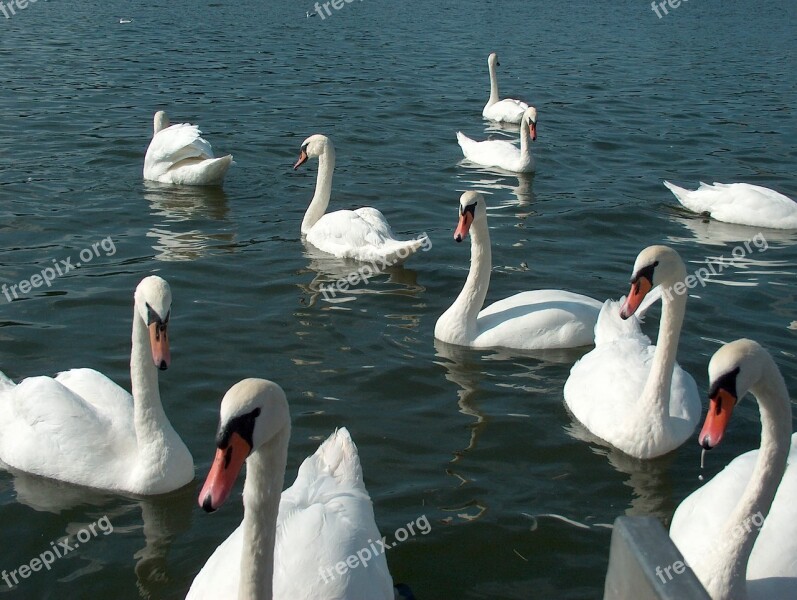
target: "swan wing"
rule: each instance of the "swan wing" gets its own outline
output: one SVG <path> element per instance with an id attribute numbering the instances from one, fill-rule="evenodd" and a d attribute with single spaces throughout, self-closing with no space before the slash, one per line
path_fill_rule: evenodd
<path id="1" fill-rule="evenodd" d="M 531 350 L 569 348 L 593 344 L 593 333 L 601 305 L 598 301 L 582 295 L 560 290 L 535 290 L 520 293 L 494 303 L 480 311 L 477 320 L 478 334 L 473 343 L 474 347 L 502 347 Z"/>
<path id="2" fill-rule="evenodd" d="M 0 395 L 0 460 L 12 467 L 34 474 L 88 486 L 115 489 L 117 480 L 127 467 L 123 457 L 134 456 L 136 445 L 135 432 L 131 429 L 125 430 L 91 404 L 58 381 L 48 377 L 30 377 Z"/>
<path id="3" fill-rule="evenodd" d="M 509 123 L 521 123 L 523 114 L 529 106 L 528 104 L 519 100 L 507 98 L 499 101 L 491 105 L 486 106 L 483 111 L 483 116 L 490 120 Z"/>
<path id="4" fill-rule="evenodd" d="M 383 214 L 375 208 L 364 207 L 354 211 L 344 210 L 328 213 L 319 219 L 307 235 L 307 240 L 319 249 L 339 257 L 375 263 L 380 268 L 393 265 L 405 259 L 420 248 L 425 243 L 423 239 L 396 240 L 392 231 Z"/>
<path id="5" fill-rule="evenodd" d="M 216 159 L 209 142 L 201 137 L 201 133 L 197 126 L 185 123 L 170 126 L 154 135 L 147 150 L 144 165 L 144 179 L 168 183 L 207 185 L 219 184 L 233 162 L 231 154 Z"/>
<path id="6" fill-rule="evenodd" d="M 93 369 L 81 368 L 59 373 L 55 379 L 79 397 L 109 418 L 117 420 L 121 423 L 123 419 L 125 425 L 132 427 L 133 407 L 133 398 L 131 394 L 103 374 Z"/>
<path id="7" fill-rule="evenodd" d="M 240 579 L 241 561 L 243 542 L 243 528 L 240 524 L 216 549 L 196 576 L 186 596 L 186 600 L 218 600 L 224 598 L 237 599 Z"/>

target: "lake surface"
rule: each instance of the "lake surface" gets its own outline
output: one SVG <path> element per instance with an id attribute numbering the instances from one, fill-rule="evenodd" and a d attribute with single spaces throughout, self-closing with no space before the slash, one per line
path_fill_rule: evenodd
<path id="1" fill-rule="evenodd" d="M 751 336 L 772 351 L 793 394 L 797 389 L 797 234 L 726 225 L 684 212 L 660 180 L 695 188 L 699 180 L 757 183 L 797 198 L 795 3 L 790 0 L 691 1 L 658 19 L 645 0 L 550 2 L 531 0 L 355 1 L 321 20 L 306 2 L 40 2 L 0 21 L 0 283 L 17 283 L 111 236 L 114 253 L 101 250 L 77 269 L 11 303 L 0 295 L 0 370 L 15 379 L 78 367 L 96 368 L 127 388 L 132 290 L 143 276 L 156 272 L 170 282 L 174 297 L 171 325 L 173 366 L 159 377 L 166 412 L 194 455 L 197 476 L 193 486 L 157 499 L 123 498 L 0 471 L 0 569 L 17 569 L 64 536 L 107 515 L 114 527 L 12 589 L 0 583 L 2 598 L 181 598 L 210 553 L 240 522 L 242 507 L 238 490 L 220 512 L 206 516 L 195 502 L 213 455 L 219 401 L 231 384 L 247 376 L 271 378 L 285 388 L 291 405 L 293 428 L 286 482 L 292 482 L 298 466 L 336 426 L 347 426 L 357 444 L 380 530 L 391 539 L 395 530 L 426 515 L 432 529 L 389 550 L 388 561 L 395 580 L 409 583 L 420 600 L 450 599 L 600 598 L 613 521 L 620 514 L 653 514 L 667 524 L 677 503 L 701 484 L 697 439 L 663 459 L 642 464 L 582 440 L 563 404 L 562 387 L 578 351 L 527 355 L 457 349 L 434 342 L 433 324 L 459 292 L 469 266 L 469 246 L 452 241 L 461 191 L 478 188 L 488 193 L 494 268 L 488 303 L 527 288 L 564 288 L 602 299 L 626 294 L 635 256 L 647 244 L 666 243 L 679 250 L 691 272 L 761 233 L 768 242 L 690 296 L 678 357 L 706 394 L 708 360 L 721 342 Z M 434 247 L 332 303 L 319 294 L 320 287 L 353 270 L 353 265 L 319 257 L 303 246 L 298 228 L 315 185 L 316 162 L 292 172 L 302 140 L 319 131 L 332 137 L 338 153 L 331 209 L 378 206 L 403 238 L 427 231 Z M 518 177 L 462 164 L 456 130 L 477 138 L 512 136 L 481 121 L 489 89 L 486 61 L 489 51 L 499 52 L 501 94 L 529 99 L 539 110 L 536 176 Z M 140 173 L 155 110 L 167 109 L 174 122 L 197 122 L 218 153 L 233 152 L 236 162 L 222 191 L 143 184 Z M 756 403 L 747 400 L 738 409 L 725 442 L 708 456 L 704 476 L 713 476 L 734 456 L 759 445 Z M 644 327 L 654 337 L 660 312 L 655 308 Z"/>

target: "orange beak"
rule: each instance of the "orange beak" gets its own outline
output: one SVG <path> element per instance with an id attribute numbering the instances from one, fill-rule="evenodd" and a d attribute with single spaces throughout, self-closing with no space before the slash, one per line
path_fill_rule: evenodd
<path id="1" fill-rule="evenodd" d="M 466 211 L 460 215 L 458 225 L 454 233 L 454 237 L 455 241 L 460 242 L 466 237 L 473 220 L 474 216 L 471 211 Z"/>
<path id="2" fill-rule="evenodd" d="M 532 141 L 536 141 L 537 136 L 536 131 L 536 123 L 534 122 L 530 122 L 529 124 L 529 128 L 531 139 Z"/>
<path id="3" fill-rule="evenodd" d="M 153 322 L 148 327 L 149 331 L 151 348 L 154 364 L 161 370 L 166 370 L 170 364 L 171 360 L 167 330 L 167 324 L 157 322 Z"/>
<path id="4" fill-rule="evenodd" d="M 621 309 L 620 313 L 621 319 L 626 319 L 635 313 L 646 296 L 653 287 L 651 282 L 647 277 L 641 276 L 632 285 L 626 300 Z"/>
<path id="5" fill-rule="evenodd" d="M 710 449 L 718 445 L 722 439 L 729 422 L 734 407 L 737 402 L 737 398 L 732 394 L 724 389 L 720 388 L 710 400 L 710 404 L 703 427 L 700 433 L 698 440 L 701 446 L 706 449 Z"/>
<path id="6" fill-rule="evenodd" d="M 293 169 L 296 170 L 303 164 L 308 160 L 308 156 L 305 150 L 303 148 L 300 153 L 300 156 L 296 163 L 294 164 Z"/>
<path id="7" fill-rule="evenodd" d="M 198 501 L 200 506 L 207 512 L 212 512 L 218 509 L 226 500 L 231 492 L 240 471 L 251 450 L 251 446 L 237 433 L 233 433 L 226 448 L 217 450 L 212 466 L 200 493 Z"/>

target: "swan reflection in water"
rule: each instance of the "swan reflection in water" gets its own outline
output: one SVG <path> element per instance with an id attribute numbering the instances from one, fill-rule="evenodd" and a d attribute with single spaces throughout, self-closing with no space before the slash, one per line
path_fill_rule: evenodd
<path id="1" fill-rule="evenodd" d="M 306 305 L 312 306 L 321 301 L 337 308 L 345 308 L 346 304 L 356 300 L 358 295 L 367 294 L 392 294 L 416 296 L 426 289 L 417 282 L 417 272 L 400 265 L 385 268 L 383 264 L 362 262 L 338 258 L 316 248 L 311 244 L 303 240 L 305 250 L 304 255 L 310 261 L 307 267 L 298 274 L 313 273 L 312 282 L 298 286 L 310 297 Z M 421 259 L 424 253 L 420 252 L 415 260 Z"/>
<path id="2" fill-rule="evenodd" d="M 168 185 L 144 181 L 144 197 L 149 202 L 154 223 L 147 233 L 147 237 L 154 238 L 153 249 L 158 253 L 155 258 L 164 261 L 186 261 L 195 260 L 207 254 L 212 247 L 226 246 L 234 242 L 234 234 L 224 230 L 223 226 L 229 211 L 226 194 L 221 187 L 183 186 Z M 197 229 L 198 224 L 205 229 Z"/>
<path id="3" fill-rule="evenodd" d="M 141 598 L 160 598 L 167 583 L 178 575 L 170 577 L 167 568 L 167 556 L 176 537 L 190 529 L 196 488 L 193 483 L 171 493 L 154 497 L 119 496 L 111 493 L 52 480 L 11 469 L 2 465 L 11 475 L 17 502 L 39 512 L 47 512 L 58 516 L 69 512 L 71 520 L 76 511 L 80 513 L 80 521 L 69 520 L 54 538 L 61 540 L 66 534 L 72 539 L 79 530 L 106 517 L 113 529 L 110 535 L 129 536 L 133 534 L 144 537 L 144 546 L 133 554 L 138 589 Z M 81 575 L 107 568 L 112 561 L 94 558 L 100 553 L 87 550 L 70 554 L 70 558 L 80 558 L 75 562 L 61 560 L 52 570 L 70 568 L 72 573 L 58 580 L 71 580 Z M 100 533 L 105 534 L 110 529 L 106 526 Z M 115 542 L 114 547 L 119 548 L 122 542 Z M 128 571 L 129 566 L 124 563 L 123 568 Z"/>

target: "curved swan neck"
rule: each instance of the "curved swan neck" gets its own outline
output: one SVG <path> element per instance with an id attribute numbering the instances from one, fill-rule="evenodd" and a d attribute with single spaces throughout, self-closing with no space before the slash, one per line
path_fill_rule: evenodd
<path id="1" fill-rule="evenodd" d="M 239 600 L 272 600 L 273 590 L 274 554 L 279 507 L 287 461 L 287 452 L 291 425 L 287 425 L 269 441 L 253 452 L 247 460 L 247 473 L 243 491 L 244 515 L 242 524 L 243 532 L 243 551 L 241 555 L 240 580 L 238 596 Z"/>
<path id="2" fill-rule="evenodd" d="M 702 572 L 713 573 L 706 587 L 711 597 L 742 599 L 747 598 L 746 583 L 747 565 L 762 524 L 771 509 L 778 487 L 785 472 L 791 444 L 792 414 L 789 396 L 783 377 L 770 357 L 766 355 L 761 379 L 751 391 L 757 398 L 761 415 L 761 443 L 755 467 L 744 494 L 727 520 L 719 537 L 720 549 L 712 563 Z"/>
<path id="3" fill-rule="evenodd" d="M 305 213 L 301 227 L 301 232 L 306 235 L 310 230 L 324 214 L 328 206 L 331 196 L 332 180 L 335 164 L 336 157 L 334 148 L 330 143 L 324 147 L 324 151 L 319 156 L 319 163 L 316 187 L 313 197 Z"/>
<path id="4" fill-rule="evenodd" d="M 656 414 L 664 420 L 669 414 L 669 405 L 673 372 L 676 359 L 681 330 L 685 315 L 687 298 L 686 294 L 669 294 L 665 292 L 662 301 L 662 313 L 656 345 L 650 371 L 638 405 L 642 409 Z"/>
<path id="5" fill-rule="evenodd" d="M 477 326 L 477 317 L 484 303 L 489 287 L 491 267 L 491 246 L 486 217 L 477 220 L 472 224 L 470 232 L 471 240 L 471 263 L 467 279 L 458 297 L 444 315 L 443 319 L 450 334 L 449 342 L 467 345 L 478 335 Z"/>
<path id="6" fill-rule="evenodd" d="M 520 129 L 520 150 L 522 158 L 528 158 L 530 154 L 532 141 L 531 136 L 529 129 L 529 125 L 524 120 L 521 124 Z"/>
<path id="7" fill-rule="evenodd" d="M 499 94 L 497 76 L 495 67 L 492 63 L 488 61 L 488 65 L 490 78 L 490 96 L 487 105 L 489 106 L 498 102 L 499 100 Z"/>
<path id="8" fill-rule="evenodd" d="M 137 308 L 134 308 L 131 357 L 130 365 L 131 383 L 131 391 L 134 402 L 134 424 L 137 441 L 139 457 L 151 457 L 155 461 L 162 459 L 166 438 L 172 427 L 164 412 L 159 391 L 157 368 L 153 361 L 150 347 L 148 330 Z"/>

